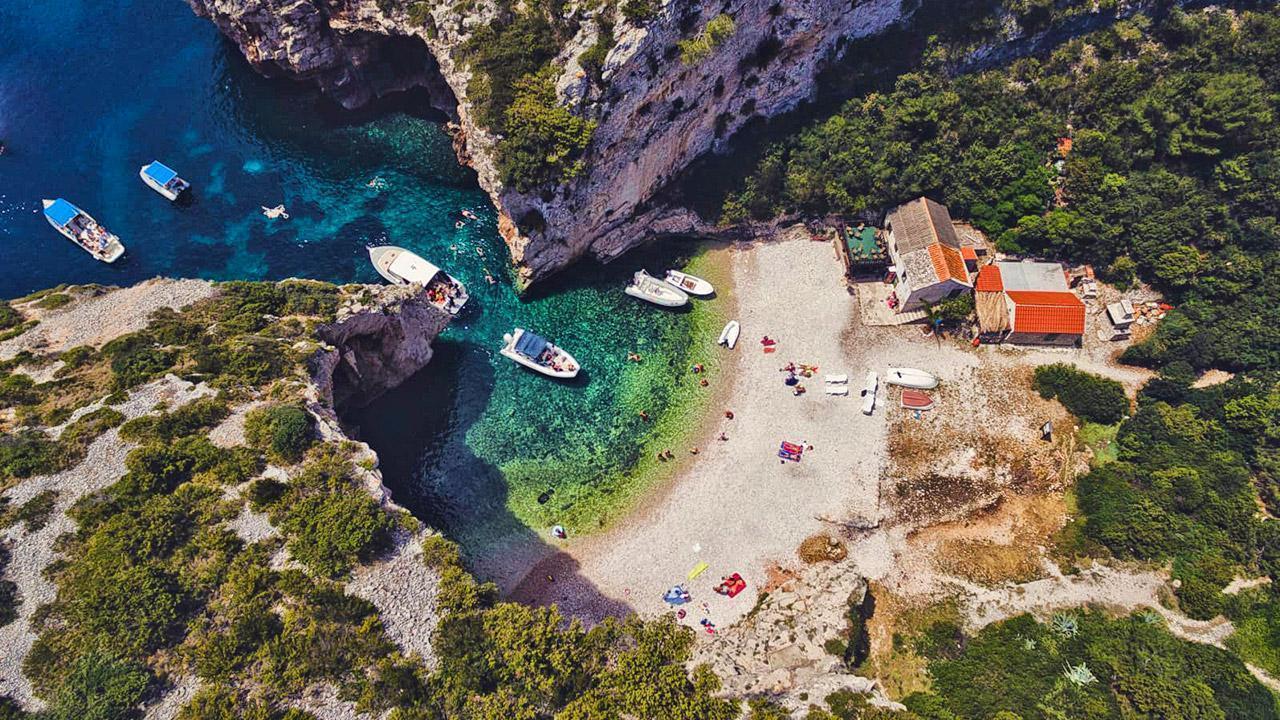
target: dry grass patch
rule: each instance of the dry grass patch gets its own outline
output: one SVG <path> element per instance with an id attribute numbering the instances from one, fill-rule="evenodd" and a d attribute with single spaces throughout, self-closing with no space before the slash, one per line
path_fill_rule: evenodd
<path id="1" fill-rule="evenodd" d="M 839 562 L 847 557 L 847 546 L 843 541 L 825 533 L 819 533 L 811 536 L 802 541 L 797 551 L 799 557 L 804 563 L 813 564 L 823 562 Z"/>
<path id="2" fill-rule="evenodd" d="M 875 614 L 865 622 L 870 639 L 871 652 L 860 670 L 879 681 L 889 697 L 898 701 L 914 692 L 927 691 L 931 685 L 927 673 L 927 660 L 915 652 L 915 642 L 926 628 L 940 621 L 960 622 L 960 613 L 953 601 L 933 603 L 925 601 L 914 601 L 894 594 L 882 585 L 873 582 L 869 589 L 876 599 Z"/>

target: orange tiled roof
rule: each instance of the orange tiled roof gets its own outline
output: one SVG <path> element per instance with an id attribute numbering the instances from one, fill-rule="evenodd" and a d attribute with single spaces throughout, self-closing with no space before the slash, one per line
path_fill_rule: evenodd
<path id="1" fill-rule="evenodd" d="M 938 243 L 933 243 L 927 247 L 939 282 L 953 279 L 968 284 L 968 275 L 963 258 L 959 251 L 954 248 Z"/>
<path id="2" fill-rule="evenodd" d="M 973 246 L 969 245 L 963 245 L 960 250 L 962 257 L 966 261 L 975 261 L 978 259 L 977 254 Z"/>
<path id="3" fill-rule="evenodd" d="M 1018 333 L 1073 334 L 1083 334 L 1085 326 L 1085 308 L 1083 303 L 1074 293 L 1061 291 L 1010 291 L 1005 293 L 1015 306 L 1013 314 L 1013 331 Z"/>
<path id="4" fill-rule="evenodd" d="M 1001 272 L 998 266 L 994 264 L 989 264 L 979 268 L 975 284 L 975 290 L 979 292 L 999 292 L 1003 291 L 1003 282 Z"/>

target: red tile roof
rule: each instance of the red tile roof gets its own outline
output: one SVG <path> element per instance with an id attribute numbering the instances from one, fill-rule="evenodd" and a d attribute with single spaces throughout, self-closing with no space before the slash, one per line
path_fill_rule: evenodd
<path id="1" fill-rule="evenodd" d="M 1013 320 L 1013 331 L 1019 333 L 1062 334 L 1083 334 L 1085 326 L 1085 305 L 1074 293 L 1061 291 L 1008 291 L 1007 296 L 1014 305 Z"/>
<path id="2" fill-rule="evenodd" d="M 998 266 L 992 264 L 988 264 L 979 268 L 975 284 L 975 290 L 979 292 L 1003 292 L 1003 282 L 1001 272 Z"/>
<path id="3" fill-rule="evenodd" d="M 961 247 L 961 254 L 963 259 L 967 261 L 975 261 L 978 259 L 977 254 L 973 246 L 969 245 L 965 245 Z"/>
<path id="4" fill-rule="evenodd" d="M 963 258 L 959 251 L 954 248 L 938 243 L 934 243 L 928 246 L 929 255 L 939 282 L 953 279 L 966 284 L 968 283 L 968 275 Z"/>

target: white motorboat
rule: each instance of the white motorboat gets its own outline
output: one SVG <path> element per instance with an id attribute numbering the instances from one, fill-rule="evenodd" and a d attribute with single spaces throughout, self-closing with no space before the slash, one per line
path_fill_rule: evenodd
<path id="1" fill-rule="evenodd" d="M 740 334 L 740 324 L 737 320 L 732 320 L 727 323 L 719 337 L 718 344 L 733 349 L 735 346 Z"/>
<path id="2" fill-rule="evenodd" d="M 866 375 L 864 388 L 861 392 L 863 400 L 861 411 L 864 415 L 872 415 L 876 402 L 876 397 L 878 389 L 878 376 L 873 370 Z"/>
<path id="3" fill-rule="evenodd" d="M 454 315 L 458 314 L 469 299 L 465 286 L 458 280 L 426 260 L 406 249 L 394 246 L 378 246 L 369 248 L 369 254 L 375 268 L 383 278 L 394 284 L 418 283 L 422 285 L 429 301 L 436 306 Z"/>
<path id="4" fill-rule="evenodd" d="M 632 282 L 625 289 L 626 294 L 660 306 L 669 307 L 679 307 L 687 304 L 689 298 L 685 292 L 661 280 L 656 279 L 642 269 L 634 274 Z"/>
<path id="5" fill-rule="evenodd" d="M 145 184 L 170 201 L 176 201 L 180 195 L 190 187 L 189 183 L 183 179 L 172 169 L 157 160 L 140 167 L 139 175 Z"/>
<path id="6" fill-rule="evenodd" d="M 707 281 L 689 274 L 674 270 L 667 270 L 665 278 L 666 282 L 693 296 L 711 296 L 714 292 L 714 287 Z"/>
<path id="7" fill-rule="evenodd" d="M 59 233 L 102 262 L 113 263 L 124 254 L 125 249 L 118 237 L 105 229 L 91 216 L 65 199 L 59 198 L 54 200 L 44 199 L 42 203 L 45 218 Z"/>
<path id="8" fill-rule="evenodd" d="M 503 334 L 504 346 L 500 349 L 500 354 L 523 366 L 547 376 L 562 379 L 577 377 L 580 369 L 578 362 L 567 352 L 542 337 L 521 328 L 516 328 L 514 333 Z"/>
<path id="9" fill-rule="evenodd" d="M 938 378 L 930 373 L 917 369 L 911 368 L 889 367 L 886 371 L 885 379 L 886 383 L 914 389 L 927 390 L 936 388 L 939 383 Z"/>

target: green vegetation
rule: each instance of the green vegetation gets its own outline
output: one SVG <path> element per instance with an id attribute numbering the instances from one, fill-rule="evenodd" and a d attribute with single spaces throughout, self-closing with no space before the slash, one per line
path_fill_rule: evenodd
<path id="1" fill-rule="evenodd" d="M 1157 23 L 1142 15 L 1062 46 L 1047 57 L 1026 58 L 1001 69 L 952 76 L 936 60 L 946 46 L 936 44 L 908 71 L 848 101 L 840 111 L 765 151 L 750 178 L 724 205 L 725 221 L 782 214 L 875 213 L 923 193 L 947 203 L 956 217 L 969 217 L 1005 249 L 1089 262 L 1127 282 L 1135 272 L 1167 292 L 1177 307 L 1159 326 L 1153 339 L 1128 351 L 1126 360 L 1155 366 L 1181 359 L 1198 368 L 1246 369 L 1278 366 L 1280 290 L 1277 256 L 1280 134 L 1274 132 L 1280 77 L 1274 72 L 1280 53 L 1280 15 L 1273 8 L 1253 11 L 1170 12 Z M 1074 138 L 1060 173 L 1055 167 L 1058 137 Z"/>
<path id="2" fill-rule="evenodd" d="M 620 8 L 623 16 L 633 23 L 642 24 L 656 15 L 658 11 L 659 7 L 655 0 L 623 0 Z"/>
<path id="3" fill-rule="evenodd" d="M 908 696 L 904 704 L 925 720 L 987 719 L 999 717 L 1042 718 L 1088 718 L 1185 717 L 1235 719 L 1280 717 L 1275 697 L 1251 675 L 1239 660 L 1217 648 L 1178 640 L 1167 632 L 1158 614 L 1148 612 L 1112 620 L 1096 612 L 1059 615 L 1044 625 L 1025 615 L 986 628 L 975 637 L 930 650 L 931 691 Z"/>
<path id="4" fill-rule="evenodd" d="M 64 293 L 49 293 L 33 304 L 40 309 L 51 310 L 61 308 L 71 303 L 73 299 L 71 295 Z"/>
<path id="5" fill-rule="evenodd" d="M 1258 519 L 1257 482 L 1263 486 L 1265 500 L 1275 507 L 1275 481 L 1270 469 L 1275 450 L 1276 391 L 1274 385 L 1238 380 L 1199 391 L 1166 378 L 1155 380 L 1144 389 L 1135 416 L 1121 426 L 1116 439 L 1117 460 L 1098 465 L 1078 483 L 1079 504 L 1085 515 L 1084 535 L 1120 556 L 1162 562 L 1172 559 L 1174 576 L 1182 582 L 1177 594 L 1183 610 L 1193 617 L 1209 618 L 1225 610 L 1227 598 L 1219 590 L 1236 576 L 1276 575 L 1280 552 L 1280 536 L 1273 521 Z M 1242 414 L 1239 409 L 1262 404 L 1260 415 Z"/>
<path id="6" fill-rule="evenodd" d="M 513 100 L 506 110 L 504 123 L 505 135 L 498 145 L 498 166 L 505 180 L 521 191 L 529 191 L 541 185 L 573 178 L 582 171 L 582 155 L 594 131 L 595 123 L 575 116 L 557 102 L 552 71 L 545 70 L 538 73 L 523 76 L 515 82 Z"/>
<path id="7" fill-rule="evenodd" d="M 331 445 L 319 448 L 302 470 L 284 487 L 267 480 L 258 481 L 253 492 L 256 507 L 268 511 L 273 523 L 288 535 L 287 547 L 292 556 L 317 574 L 327 577 L 341 576 L 359 561 L 367 561 L 387 546 L 394 522 L 353 478 L 351 462 Z"/>
<path id="8" fill-rule="evenodd" d="M 245 436 L 250 445 L 268 454 L 271 459 L 290 464 L 300 461 L 313 442 L 313 419 L 306 409 L 297 405 L 272 405 L 250 411 L 245 418 Z"/>
<path id="9" fill-rule="evenodd" d="M 169 441 L 211 428 L 216 425 L 230 413 L 225 399 L 205 397 L 195 400 L 173 411 L 143 416 L 130 421 L 121 426 L 120 433 L 122 439 L 133 442 L 141 442 L 153 440 Z"/>
<path id="10" fill-rule="evenodd" d="M 1129 412 L 1129 401 L 1120 382 L 1086 372 L 1064 363 L 1057 363 L 1035 368 L 1033 384 L 1040 396 L 1046 399 L 1056 398 L 1074 415 L 1084 421 L 1107 425 L 1119 422 Z"/>
<path id="11" fill-rule="evenodd" d="M 58 495 L 56 490 L 45 490 L 32 497 L 20 506 L 11 510 L 6 509 L 0 510 L 0 527 L 5 527 L 19 522 L 23 523 L 27 532 L 34 532 L 43 528 L 47 523 L 48 519 L 54 508 Z"/>
<path id="12" fill-rule="evenodd" d="M 693 37 L 678 42 L 681 60 L 685 65 L 692 65 L 697 64 L 710 57 L 717 48 L 736 32 L 736 23 L 730 15 L 722 13 L 711 19 L 701 31 Z"/>
<path id="13" fill-rule="evenodd" d="M 9 480 L 25 478 L 38 474 L 52 474 L 72 467 L 83 458 L 93 440 L 107 430 L 120 424 L 124 418 L 119 412 L 109 408 L 101 408 L 84 415 L 66 427 L 57 439 L 52 439 L 43 430 L 31 429 L 0 435 L 0 485 Z"/>
<path id="14" fill-rule="evenodd" d="M 573 35 L 577 28 L 561 18 L 556 1 L 542 0 L 525 4 L 500 21 L 477 30 L 462 50 L 474 72 L 467 89 L 479 122 L 502 137 L 497 149 L 497 162 L 504 181 L 523 192 L 570 179 L 581 171 L 580 159 L 591 138 L 596 123 L 578 117 L 559 103 L 553 81 L 559 69 L 552 63 L 564 41 Z M 602 18 L 600 40 L 584 56 L 584 68 L 596 72 L 612 44 L 612 27 Z"/>
<path id="15" fill-rule="evenodd" d="M 11 552 L 6 544 L 0 543 L 0 627 L 8 624 L 17 618 L 17 610 L 18 600 L 16 583 L 4 579 L 4 572 L 11 559 Z M 0 695 L 0 706 L 4 698 Z M 0 710 L 0 718 L 5 717 Z"/>

